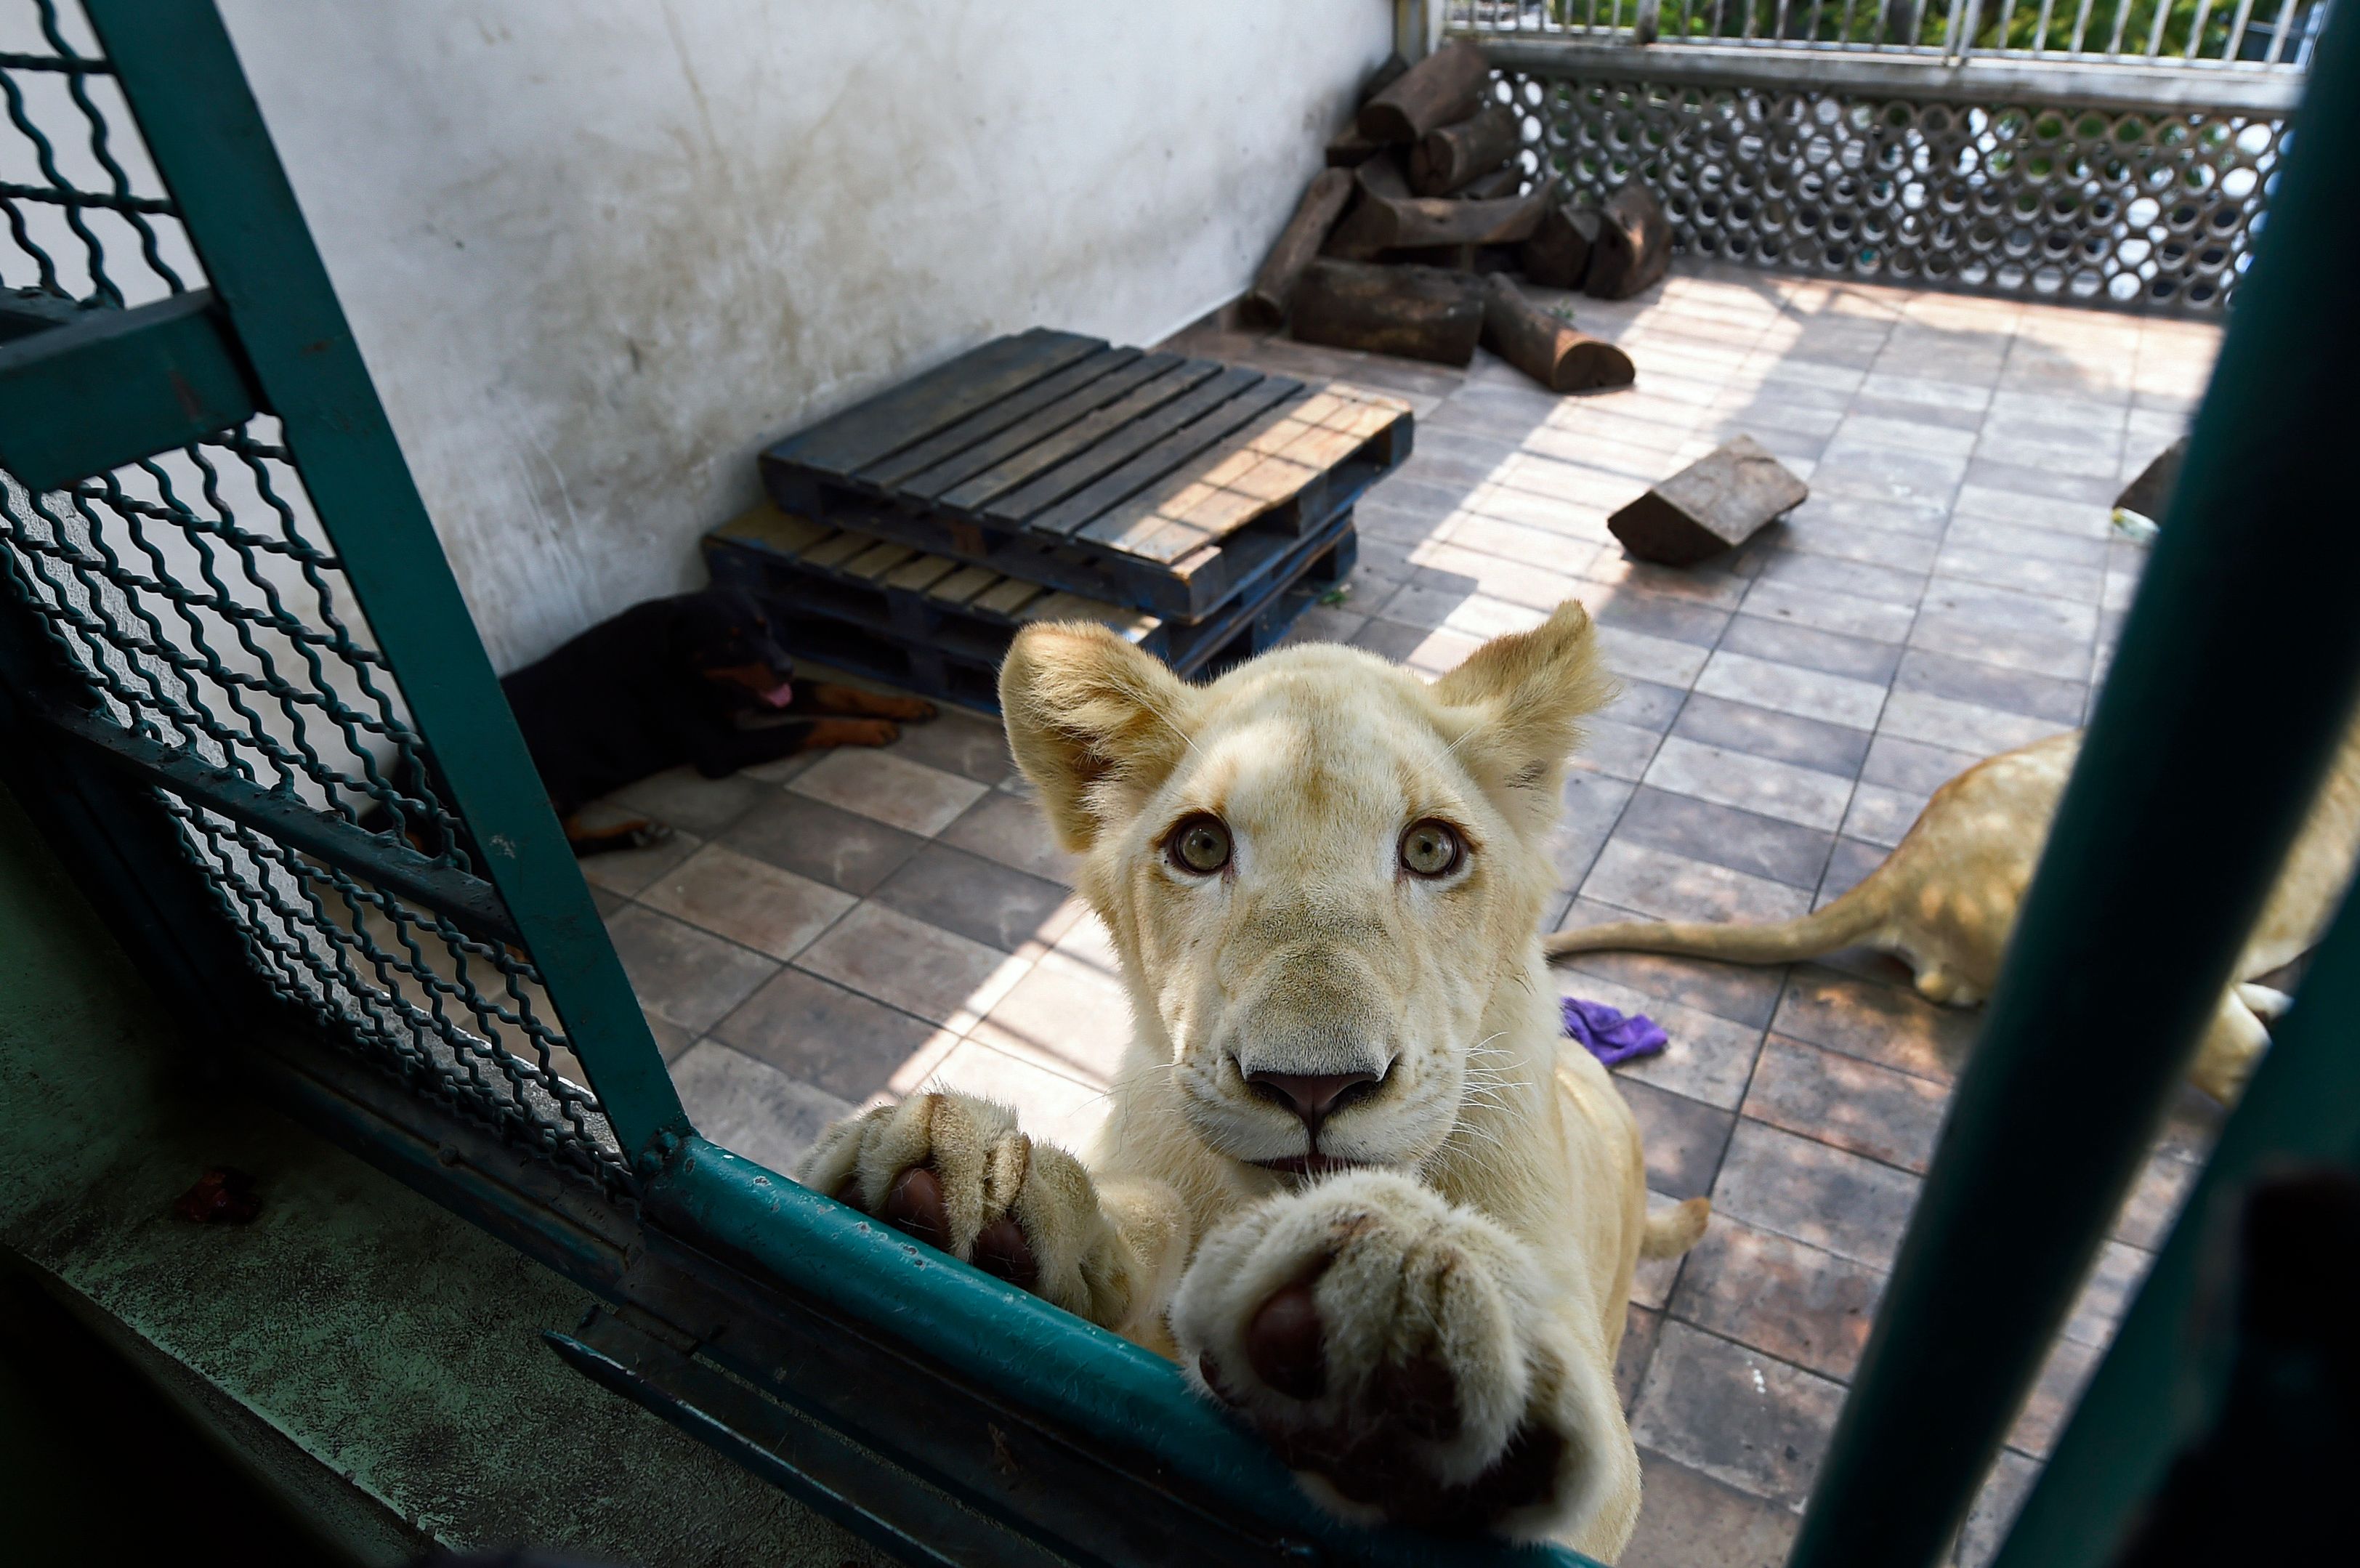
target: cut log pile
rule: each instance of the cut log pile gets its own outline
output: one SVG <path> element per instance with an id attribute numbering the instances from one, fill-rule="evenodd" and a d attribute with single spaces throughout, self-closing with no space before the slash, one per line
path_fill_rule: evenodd
<path id="1" fill-rule="evenodd" d="M 1672 236 L 1662 208 L 1635 180 L 1597 207 L 1581 206 L 1553 175 L 1525 169 L 1519 114 L 1493 97 L 1491 67 L 1475 45 L 1458 40 L 1409 68 L 1392 59 L 1371 81 L 1351 124 L 1328 143 L 1325 160 L 1240 306 L 1249 325 L 1290 328 L 1300 341 L 1466 365 L 1480 341 L 1557 392 L 1630 386 L 1634 375 L 1628 356 L 1527 298 L 1509 273 L 1547 289 L 1579 289 L 1601 299 L 1624 299 L 1653 286 L 1667 269 Z"/>

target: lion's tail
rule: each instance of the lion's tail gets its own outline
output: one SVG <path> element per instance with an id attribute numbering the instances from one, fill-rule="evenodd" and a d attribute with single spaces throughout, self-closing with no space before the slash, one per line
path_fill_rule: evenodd
<path id="1" fill-rule="evenodd" d="M 1809 915 L 1775 923 L 1744 925 L 1701 922 L 1623 921 L 1562 930 L 1544 938 L 1544 950 L 1552 957 L 1584 952 L 1623 950 L 1701 957 L 1747 964 L 1783 963 L 1811 957 L 1842 947 L 1874 930 L 1883 920 L 1880 900 L 1871 893 L 1873 877 Z"/>
<path id="2" fill-rule="evenodd" d="M 1647 1215 L 1640 1249 L 1642 1258 L 1660 1259 L 1679 1257 L 1695 1246 L 1703 1234 L 1711 1211 L 1709 1200 L 1699 1196 Z"/>

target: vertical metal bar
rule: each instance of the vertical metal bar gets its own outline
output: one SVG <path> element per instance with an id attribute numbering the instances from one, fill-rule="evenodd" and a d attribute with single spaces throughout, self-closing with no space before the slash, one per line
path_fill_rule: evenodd
<path id="1" fill-rule="evenodd" d="M 2046 51 L 2046 42 L 2050 25 L 2054 0 L 2042 0 L 2030 47 L 2030 52 L 2037 54 Z"/>
<path id="2" fill-rule="evenodd" d="M 628 1158 L 688 1125 L 664 1065 L 553 815 L 402 456 L 212 0 L 86 0 L 85 9 L 109 56 L 156 166 L 170 190 L 217 296 L 224 304 L 369 622 L 486 862 L 485 870 L 526 936 L 544 985 Z"/>
<path id="3" fill-rule="evenodd" d="M 1921 47 L 1925 9 L 1928 0 L 1912 0 L 1910 30 L 1908 39 L 1909 47 L 1914 49 Z"/>
<path id="4" fill-rule="evenodd" d="M 1943 48 L 1945 59 L 1961 60 L 1972 52 L 1973 33 L 1980 12 L 1980 0 L 1950 0 Z"/>
<path id="5" fill-rule="evenodd" d="M 2295 0 L 2281 0 L 2273 31 L 2271 44 L 2266 58 L 2266 64 L 2279 64 Z"/>
<path id="6" fill-rule="evenodd" d="M 2243 43 L 2250 20 L 2253 0 L 2240 0 L 2223 45 L 2222 63 L 2234 64 L 2242 56 Z"/>
<path id="7" fill-rule="evenodd" d="M 2221 1225 L 2233 1221 L 2245 1188 L 2269 1167 L 2319 1161 L 2360 1162 L 2360 1052 L 2351 1048 L 2360 1026 L 2360 899 L 2348 899 L 2311 966 L 2297 1005 L 2273 1029 L 2274 1042 L 2217 1144 L 2167 1241 L 1995 1561 L 1994 1568 L 2074 1568 L 2110 1554 L 2100 1548 L 2119 1541 L 2168 1470 L 2176 1450 L 2202 1428 L 2220 1392 L 2188 1364 L 2202 1261 Z"/>
<path id="8" fill-rule="evenodd" d="M 2083 49 L 2084 37 L 2091 11 L 2092 0 L 2080 0 L 2071 37 L 2070 50 L 2078 56 Z"/>
<path id="9" fill-rule="evenodd" d="M 2154 18 L 2143 54 L 2145 59 L 2153 60 L 2159 54 L 2166 25 L 2173 7 L 2163 0 L 2158 0 Z"/>
<path id="10" fill-rule="evenodd" d="M 2349 586 L 2360 574 L 2360 531 L 2347 527 L 2348 343 L 2360 332 L 2360 299 L 2344 283 L 2360 237 L 2360 212 L 2340 185 L 2360 147 L 2360 16 L 2337 16 L 2321 51 L 2268 225 L 2194 428 L 2184 468 L 1966 1068 L 1789 1564 L 1794 1568 L 1894 1568 L 1931 1563 L 1963 1515 L 2117 1209 L 2360 691 L 2360 627 Z M 2234 768 L 2197 765 L 2217 752 L 2220 714 L 2234 709 L 2244 743 Z"/>
<path id="11" fill-rule="evenodd" d="M 2109 57 L 2120 56 L 2122 46 L 2130 13 L 2131 0 L 2114 0 L 2116 7 L 2110 41 L 2106 52 Z M 2159 5 L 2164 0 L 2157 0 Z"/>
<path id="12" fill-rule="evenodd" d="M 2212 5 L 2213 0 L 2201 0 L 2182 59 L 2193 60 L 2199 58 L 2199 51 Z"/>

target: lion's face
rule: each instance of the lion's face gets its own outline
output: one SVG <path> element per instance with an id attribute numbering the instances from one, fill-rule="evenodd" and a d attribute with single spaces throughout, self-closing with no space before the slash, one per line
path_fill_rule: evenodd
<path id="1" fill-rule="evenodd" d="M 1348 1165 L 1415 1166 L 1439 1149 L 1457 1124 L 1493 995 L 1525 965 L 1551 877 L 1545 854 L 1575 717 L 1599 701 L 1586 617 L 1573 605 L 1538 631 L 1495 642 L 1435 685 L 1360 650 L 1315 645 L 1264 656 L 1206 688 L 1189 688 L 1113 638 L 1071 627 L 1035 628 L 1021 637 L 1001 677 L 1012 745 L 1067 844 L 1087 851 L 1080 888 L 1108 922 L 1129 973 L 1144 1035 L 1163 1044 L 1192 1127 L 1216 1153 L 1288 1176 L 1316 1175 Z"/>

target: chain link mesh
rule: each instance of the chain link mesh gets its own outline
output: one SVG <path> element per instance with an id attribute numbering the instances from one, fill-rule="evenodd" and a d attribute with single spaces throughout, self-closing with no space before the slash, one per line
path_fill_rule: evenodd
<path id="1" fill-rule="evenodd" d="M 472 874 L 464 833 L 432 787 L 426 751 L 276 427 L 268 417 L 46 495 L 0 472 L 0 612 L 30 616 L 101 715 L 130 733 L 339 822 L 361 856 L 413 844 L 442 866 Z M 632 1178 L 528 957 L 210 809 L 196 793 L 153 791 L 264 985 L 337 1041 L 426 1095 L 618 1193 Z M 0 84 L 10 130 L 0 132 L 0 288 L 12 329 L 161 299 L 203 284 L 203 273 L 96 46 L 46 0 L 0 31 Z"/>
<path id="2" fill-rule="evenodd" d="M 2118 113 L 2068 106 L 1928 103 L 1817 89 L 1711 88 L 1628 81 L 1576 80 L 1502 71 L 1494 91 L 1523 112 L 1529 158 L 1593 201 L 1636 177 L 1662 199 L 1681 251 L 1775 267 L 2019 297 L 2191 314 L 2216 314 L 2233 299 L 2275 178 L 2286 123 L 2227 115 Z"/>

